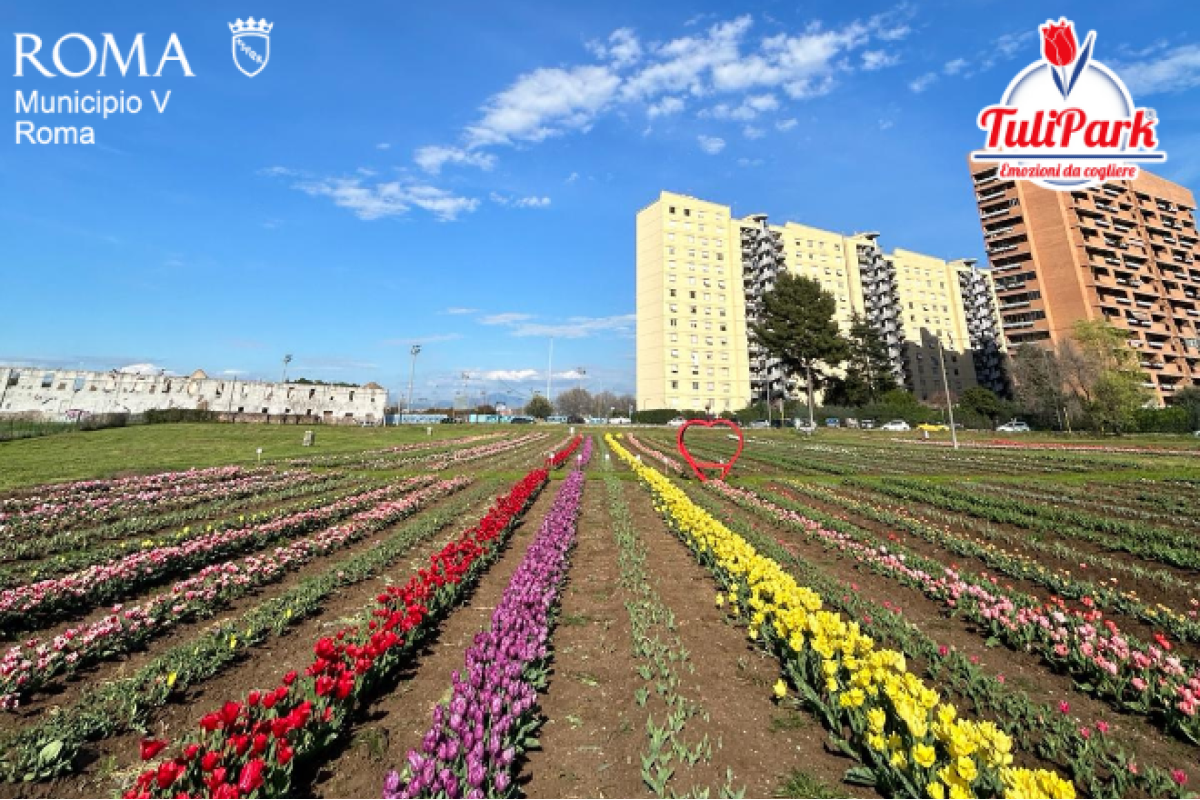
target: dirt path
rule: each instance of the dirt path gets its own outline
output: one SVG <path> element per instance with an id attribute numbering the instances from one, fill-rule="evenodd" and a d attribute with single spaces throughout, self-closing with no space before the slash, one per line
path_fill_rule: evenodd
<path id="1" fill-rule="evenodd" d="M 525 795 L 532 797 L 645 797 L 648 791 L 639 776 L 640 752 L 644 742 L 644 711 L 634 706 L 634 692 L 640 685 L 631 651 L 631 630 L 623 592 L 618 587 L 619 577 L 606 486 L 600 479 L 588 480 L 583 497 L 583 510 L 557 628 L 553 633 L 554 661 L 549 686 L 539 701 L 546 720 L 538 735 L 543 749 L 530 753 L 517 781 Z"/>

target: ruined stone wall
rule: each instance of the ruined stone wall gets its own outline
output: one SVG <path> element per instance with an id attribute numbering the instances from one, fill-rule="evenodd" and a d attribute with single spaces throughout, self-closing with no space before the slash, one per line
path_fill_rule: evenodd
<path id="1" fill-rule="evenodd" d="M 0 366 L 0 414 L 37 415 L 46 420 L 73 419 L 81 414 L 125 413 L 137 414 L 152 409 L 206 409 L 223 415 L 302 416 L 329 424 L 379 421 L 383 415 L 388 391 L 377 386 L 346 387 L 209 378 L 200 371 L 190 376 L 152 375 Z"/>

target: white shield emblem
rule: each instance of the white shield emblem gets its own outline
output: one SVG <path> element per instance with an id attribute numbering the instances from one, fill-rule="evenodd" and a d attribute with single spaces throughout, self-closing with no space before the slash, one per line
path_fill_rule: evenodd
<path id="1" fill-rule="evenodd" d="M 250 77 L 256 76 L 266 65 L 269 59 L 270 41 L 268 34 L 255 32 L 244 32 L 234 34 L 232 40 L 233 58 L 236 66 L 245 74 Z"/>

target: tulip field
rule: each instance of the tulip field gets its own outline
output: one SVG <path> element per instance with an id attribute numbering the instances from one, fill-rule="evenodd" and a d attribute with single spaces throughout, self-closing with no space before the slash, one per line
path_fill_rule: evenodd
<path id="1" fill-rule="evenodd" d="M 0 493 L 0 797 L 844 797 L 1187 797 L 1200 786 L 1200 457 L 1188 444 L 967 441 L 962 447 L 879 432 L 805 437 L 790 431 L 745 431 L 745 448 L 727 479 L 700 481 L 677 450 L 674 429 L 537 426 L 364 434 L 359 448 L 345 431 L 335 447 L 237 461 L 196 441 L 196 466 L 164 470 L 137 464 L 136 429 L 115 431 L 129 464 L 86 471 L 86 456 L 73 455 L 74 481 L 8 482 Z M 694 459 L 719 463 L 734 452 L 728 429 L 691 429 L 687 446 Z M 47 463 L 21 462 L 47 443 L 0 444 L 0 470 L 37 476 Z M 219 440 L 219 426 L 180 425 L 179 438 L 194 430 Z"/>

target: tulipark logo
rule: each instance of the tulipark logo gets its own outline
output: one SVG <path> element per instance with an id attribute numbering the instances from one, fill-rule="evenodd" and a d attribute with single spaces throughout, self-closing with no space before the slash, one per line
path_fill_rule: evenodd
<path id="1" fill-rule="evenodd" d="M 1158 150 L 1157 119 L 1153 109 L 1135 106 L 1128 90 L 1116 73 L 1092 57 L 1097 36 L 1093 30 L 1080 46 L 1072 22 L 1061 17 L 1057 24 L 1051 21 L 1040 27 L 1043 58 L 1027 66 L 1010 83 L 1000 103 L 983 108 L 976 123 L 987 134 L 984 149 L 971 153 L 974 162 L 999 164 L 1000 178 L 1029 180 L 1050 190 L 1069 191 L 1094 186 L 1109 180 L 1137 178 L 1140 163 L 1166 161 L 1166 153 Z"/>
<path id="2" fill-rule="evenodd" d="M 264 19 L 256 20 L 252 17 L 244 22 L 239 18 L 233 23 L 228 23 L 232 34 L 232 47 L 234 64 L 249 77 L 254 77 L 266 67 L 270 54 L 270 34 L 273 24 Z"/>

